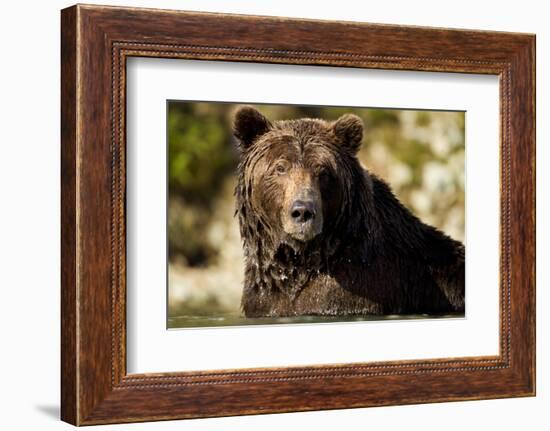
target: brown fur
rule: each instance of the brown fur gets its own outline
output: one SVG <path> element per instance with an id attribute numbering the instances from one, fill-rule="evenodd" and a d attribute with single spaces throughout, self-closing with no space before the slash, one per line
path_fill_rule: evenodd
<path id="1" fill-rule="evenodd" d="M 348 114 L 331 123 L 316 119 L 304 119 L 271 123 L 253 108 L 245 107 L 236 112 L 234 130 L 241 152 L 236 191 L 236 202 L 245 256 L 245 277 L 241 308 L 247 316 L 339 315 L 418 313 L 444 313 L 464 310 L 464 246 L 436 229 L 423 223 L 398 201 L 385 182 L 361 167 L 356 156 L 362 140 L 363 124 L 358 117 Z"/>

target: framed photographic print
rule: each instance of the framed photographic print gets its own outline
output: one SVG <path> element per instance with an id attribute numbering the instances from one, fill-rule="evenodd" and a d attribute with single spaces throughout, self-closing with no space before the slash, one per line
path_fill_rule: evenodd
<path id="1" fill-rule="evenodd" d="M 80 5 L 62 10 L 62 400 L 61 419 L 79 425 L 527 396 L 535 395 L 535 36 L 522 34 Z"/>

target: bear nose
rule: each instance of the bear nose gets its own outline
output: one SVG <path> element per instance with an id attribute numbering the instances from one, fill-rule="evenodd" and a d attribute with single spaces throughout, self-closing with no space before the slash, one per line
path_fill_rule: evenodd
<path id="1" fill-rule="evenodd" d="M 290 214 L 294 222 L 300 223 L 304 223 L 314 218 L 315 214 L 314 205 L 312 201 L 308 201 L 296 200 L 292 205 L 290 212 Z"/>

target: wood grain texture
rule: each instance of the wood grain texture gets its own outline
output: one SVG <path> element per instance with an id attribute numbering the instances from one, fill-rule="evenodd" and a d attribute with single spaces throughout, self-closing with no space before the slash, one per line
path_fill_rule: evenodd
<path id="1" fill-rule="evenodd" d="M 62 409 L 62 419 L 76 425 L 355 407 L 533 395 L 535 390 L 535 210 L 534 76 L 535 40 L 533 35 L 245 16 L 79 5 L 62 11 Z M 137 56 L 313 65 L 494 74 L 500 76 L 501 134 L 501 211 L 500 354 L 495 357 L 442 358 L 429 360 L 280 368 L 126 375 L 125 304 L 126 285 L 125 252 L 125 140 L 126 58 Z"/>
<path id="2" fill-rule="evenodd" d="M 62 257 L 61 276 L 61 312 L 62 316 L 61 327 L 61 416 L 63 420 L 72 423 L 77 422 L 77 377 L 78 372 L 77 355 L 77 300 L 76 296 L 77 284 L 76 275 L 77 271 L 76 264 L 76 215 L 77 211 L 76 198 L 76 77 L 77 52 L 76 47 L 76 8 L 68 9 L 62 16 L 61 27 L 61 209 L 61 253 Z"/>

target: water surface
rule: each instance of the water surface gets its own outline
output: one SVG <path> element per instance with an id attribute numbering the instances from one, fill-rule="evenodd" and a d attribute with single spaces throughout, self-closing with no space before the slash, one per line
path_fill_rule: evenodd
<path id="1" fill-rule="evenodd" d="M 242 314 L 237 312 L 233 313 L 215 313 L 207 315 L 170 314 L 167 323 L 168 329 L 191 328 L 217 327 L 238 326 L 263 325 L 298 324 L 330 323 L 341 322 L 382 321 L 393 320 L 408 320 L 431 319 L 454 318 L 463 318 L 465 313 L 451 313 L 436 315 L 419 314 L 401 315 L 395 315 L 333 316 L 312 316 L 278 317 L 245 318 Z"/>

